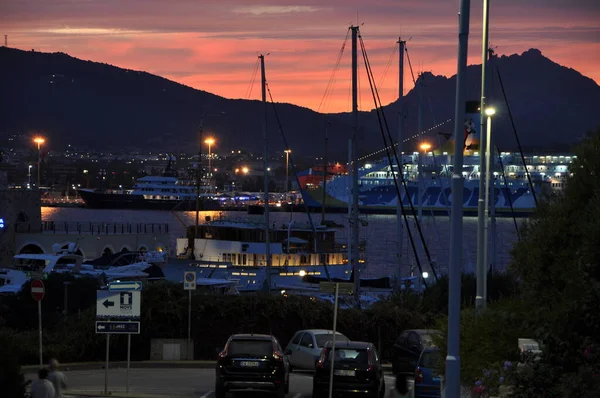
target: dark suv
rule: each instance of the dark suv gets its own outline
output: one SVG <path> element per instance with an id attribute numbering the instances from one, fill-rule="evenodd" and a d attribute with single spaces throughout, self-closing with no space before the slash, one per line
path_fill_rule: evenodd
<path id="1" fill-rule="evenodd" d="M 412 376 L 414 375 L 418 361 L 423 349 L 434 346 L 432 337 L 437 334 L 441 334 L 440 330 L 426 329 L 404 330 L 397 339 L 393 347 L 392 370 L 395 375 L 401 373 Z"/>
<path id="2" fill-rule="evenodd" d="M 216 398 L 223 398 L 229 390 L 263 390 L 271 392 L 278 397 L 282 398 L 289 392 L 289 362 L 276 338 L 270 335 L 254 334 L 236 334 L 229 338 L 224 349 L 218 356 L 216 371 L 215 394 Z"/>
<path id="3" fill-rule="evenodd" d="M 374 345 L 367 342 L 346 341 L 335 344 L 333 371 L 333 395 L 351 396 L 355 395 L 377 398 L 383 398 L 385 394 L 385 381 L 383 369 Z M 332 342 L 330 341 L 325 344 L 320 357 L 316 364 L 313 380 L 313 398 L 328 397 L 331 367 Z"/>

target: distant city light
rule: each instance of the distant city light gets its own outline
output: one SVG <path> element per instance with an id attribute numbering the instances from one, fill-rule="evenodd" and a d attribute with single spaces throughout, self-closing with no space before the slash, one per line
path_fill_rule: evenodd
<path id="1" fill-rule="evenodd" d="M 424 142 L 420 144 L 420 149 L 425 152 L 427 152 L 430 148 L 431 150 L 431 145 L 428 143 Z"/>

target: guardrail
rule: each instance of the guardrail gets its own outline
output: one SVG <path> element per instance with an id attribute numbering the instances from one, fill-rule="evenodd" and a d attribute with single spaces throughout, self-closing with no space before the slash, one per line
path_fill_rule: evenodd
<path id="1" fill-rule="evenodd" d="M 41 233 L 68 234 L 105 235 L 149 234 L 169 234 L 169 227 L 167 223 L 117 223 L 95 222 L 74 222 L 66 221 L 62 222 L 52 221 L 43 221 L 41 225 Z M 15 233 L 32 233 L 33 228 L 31 223 L 15 223 Z"/>

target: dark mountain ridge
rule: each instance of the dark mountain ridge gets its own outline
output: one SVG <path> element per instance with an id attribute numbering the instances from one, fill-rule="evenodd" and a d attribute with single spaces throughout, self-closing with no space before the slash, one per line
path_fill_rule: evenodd
<path id="1" fill-rule="evenodd" d="M 40 132 L 49 136 L 54 148 L 68 144 L 100 148 L 124 148 L 153 151 L 198 151 L 198 129 L 202 123 L 205 132 L 217 134 L 220 147 L 244 149 L 262 153 L 263 148 L 262 131 L 263 109 L 260 101 L 228 99 L 144 72 L 123 69 L 100 63 L 79 60 L 62 53 L 29 52 L 3 47 L 0 51 L 0 76 L 2 112 L 0 130 L 0 137 L 19 132 Z M 538 50 L 532 49 L 522 54 L 497 57 L 493 62 L 500 71 L 518 132 L 524 146 L 547 150 L 557 146 L 566 149 L 588 131 L 600 125 L 600 87 L 592 80 L 571 69 L 558 65 L 542 55 Z M 275 107 L 288 143 L 296 155 L 322 155 L 325 129 L 329 132 L 330 156 L 341 160 L 346 158 L 347 141 L 352 131 L 349 114 L 319 114 L 309 109 L 289 104 L 277 103 Z M 424 83 L 424 130 L 453 117 L 454 107 L 455 77 L 447 78 L 426 73 L 421 76 Z M 499 112 L 494 124 L 501 150 L 513 149 L 516 144 L 495 71 L 488 96 Z M 381 148 L 383 143 L 375 114 L 372 110 L 360 114 L 359 148 L 362 155 Z M 417 97 L 414 89 L 405 96 L 407 136 L 416 135 Z M 269 105 L 269 123 L 270 153 L 281 151 L 286 148 L 271 105 Z M 468 67 L 468 99 L 479 99 L 480 65 Z M 386 106 L 385 110 L 392 136 L 396 137 L 398 104 L 394 102 Z M 453 124 L 449 122 L 430 132 L 435 143 L 437 132 L 451 132 Z"/>

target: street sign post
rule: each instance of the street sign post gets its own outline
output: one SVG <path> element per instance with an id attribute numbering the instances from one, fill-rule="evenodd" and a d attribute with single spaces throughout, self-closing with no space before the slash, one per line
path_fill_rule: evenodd
<path id="1" fill-rule="evenodd" d="M 106 354 L 105 377 L 105 394 L 108 394 L 108 378 L 110 339 L 110 334 L 127 334 L 128 338 L 127 351 L 126 395 L 129 391 L 130 354 L 131 346 L 131 334 L 140 334 L 141 293 L 142 287 L 142 282 L 138 281 L 117 281 L 109 283 L 108 290 L 97 290 L 97 310 L 96 333 L 101 334 L 106 334 Z M 118 318 L 115 322 L 114 318 Z"/>
<path id="2" fill-rule="evenodd" d="M 334 294 L 334 303 L 333 326 L 332 347 L 331 354 L 330 380 L 329 385 L 329 398 L 332 398 L 333 388 L 333 379 L 335 351 L 336 337 L 337 320 L 338 306 L 338 300 L 339 292 L 341 291 L 348 294 L 352 294 L 354 289 L 354 283 L 320 282 L 319 287 L 321 292 Z"/>
<path id="3" fill-rule="evenodd" d="M 38 304 L 38 314 L 39 336 L 39 355 L 40 367 L 43 367 L 43 357 L 42 334 L 42 317 L 41 302 L 45 295 L 45 287 L 43 281 L 39 279 L 34 279 L 31 283 L 31 294 L 33 298 Z"/>
<path id="4" fill-rule="evenodd" d="M 196 271 L 186 271 L 184 274 L 184 290 L 188 290 L 188 342 L 187 346 L 188 354 L 188 360 L 194 358 L 190 358 L 191 349 L 191 310 L 192 290 L 196 290 Z"/>

